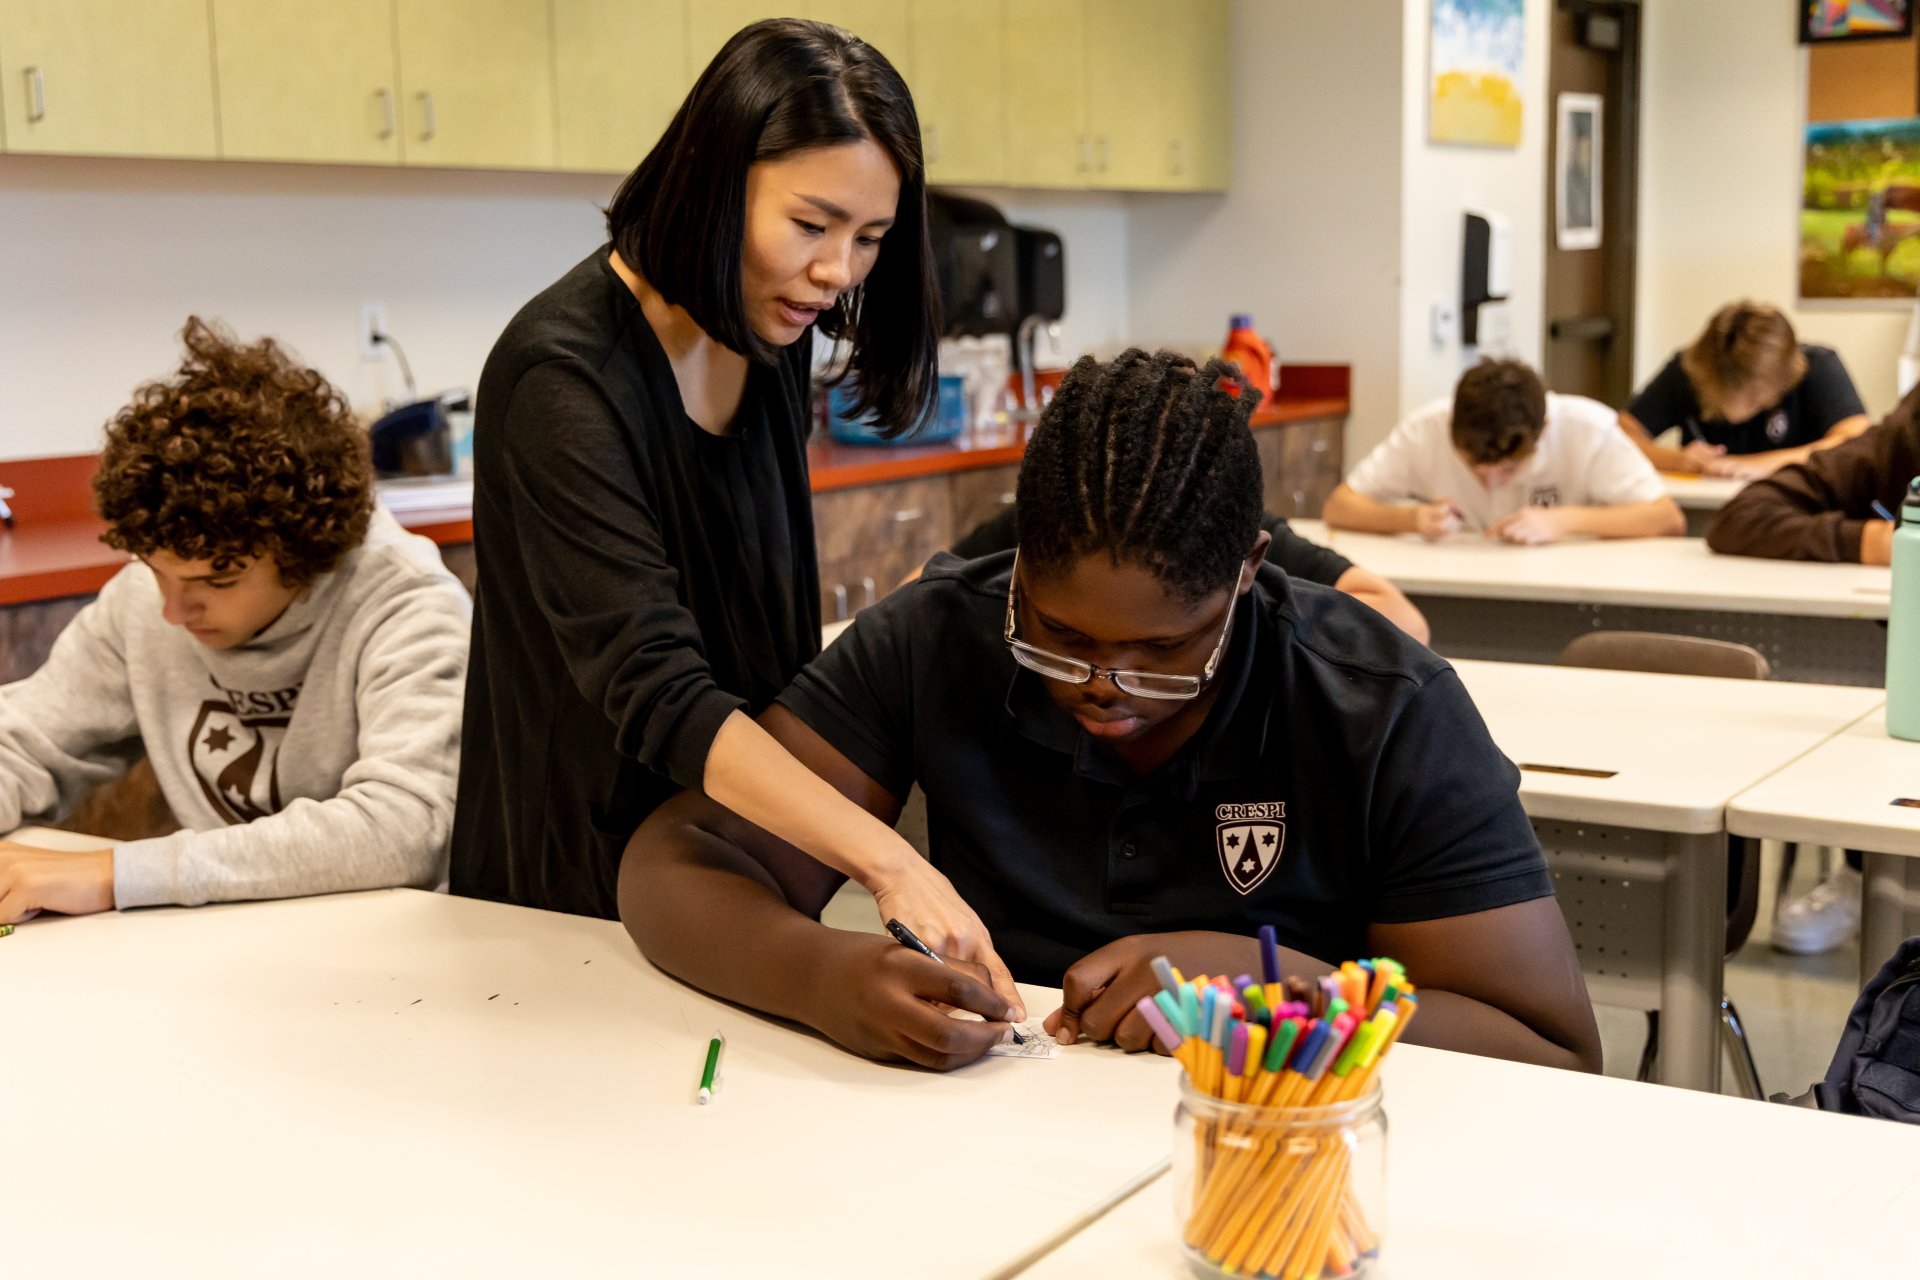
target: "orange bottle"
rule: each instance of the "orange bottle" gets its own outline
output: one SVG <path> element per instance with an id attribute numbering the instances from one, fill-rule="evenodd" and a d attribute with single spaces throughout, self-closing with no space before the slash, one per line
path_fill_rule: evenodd
<path id="1" fill-rule="evenodd" d="M 1224 359 L 1236 365 L 1249 385 L 1260 391 L 1264 400 L 1272 399 L 1277 380 L 1275 354 L 1270 344 L 1253 329 L 1251 316 L 1237 314 L 1231 317 L 1229 331 L 1222 354 Z"/>

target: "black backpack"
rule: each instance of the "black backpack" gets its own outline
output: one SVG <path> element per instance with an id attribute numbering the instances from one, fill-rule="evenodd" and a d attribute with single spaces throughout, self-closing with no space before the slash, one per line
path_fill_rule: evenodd
<path id="1" fill-rule="evenodd" d="M 1908 938 L 1863 989 L 1852 1010 L 1825 1079 L 1793 1102 L 1832 1111 L 1920 1124 L 1920 937 Z"/>

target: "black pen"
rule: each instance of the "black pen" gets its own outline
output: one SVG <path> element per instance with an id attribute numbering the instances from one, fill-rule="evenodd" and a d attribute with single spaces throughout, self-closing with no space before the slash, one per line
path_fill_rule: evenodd
<path id="1" fill-rule="evenodd" d="M 885 928 L 899 943 L 943 965 L 944 961 L 913 933 L 911 929 L 896 918 L 891 918 L 886 921 Z M 1017 1044 L 1025 1044 L 1025 1039 L 1017 1029 L 1012 1029 L 1013 1040 Z"/>

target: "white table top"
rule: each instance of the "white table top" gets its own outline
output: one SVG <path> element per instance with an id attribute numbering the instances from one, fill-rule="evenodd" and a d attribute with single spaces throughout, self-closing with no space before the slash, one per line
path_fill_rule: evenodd
<path id="1" fill-rule="evenodd" d="M 1920 1208 L 1920 1136 L 1907 1126 L 1402 1046 L 1386 1062 L 1388 1201 L 1385 1247 L 1371 1276 L 1379 1280 L 1453 1280 L 1457 1277 L 1572 1280 L 1665 1277 L 1893 1276 L 1912 1272 L 1911 1228 Z M 1149 1185 L 1025 1274 L 1025 1280 L 1126 1280 L 1185 1276 L 1173 1218 L 1170 1177 Z"/>
<path id="2" fill-rule="evenodd" d="M 1051 1062 L 990 1058 L 948 1075 L 870 1064 L 814 1036 L 711 1000 L 651 969 L 618 924 L 406 890 L 274 902 L 32 920 L 0 943 L 0 1004 L 9 1032 L 0 1067 L 7 1135 L 0 1165 L 0 1214 L 8 1268 L 22 1273 L 229 1276 L 340 1274 L 978 1277 L 995 1271 L 1119 1196 L 1167 1157 L 1177 1069 L 1166 1059 L 1075 1047 Z M 728 1036 L 718 1103 L 694 1103 L 707 1038 L 717 1026 Z M 1058 993 L 1031 993 L 1037 1016 Z"/>
<path id="3" fill-rule="evenodd" d="M 1920 808 L 1893 804 L 1894 799 L 1920 799 L 1920 744 L 1887 736 L 1884 714 L 1875 709 L 1840 734 L 1734 799 L 1728 810 L 1728 829 L 1739 835 L 1846 847 L 1891 854 L 1920 856 Z"/>
<path id="4" fill-rule="evenodd" d="M 1331 546 L 1357 564 L 1391 579 L 1404 591 L 1437 596 L 1645 606 L 1692 610 L 1766 612 L 1786 615 L 1885 619 L 1890 607 L 1890 569 L 1877 566 L 1778 561 L 1711 554 L 1702 539 L 1672 537 L 1605 541 L 1577 540 L 1536 547 L 1512 546 L 1471 533 L 1428 544 L 1414 535 L 1392 536 L 1328 530 L 1321 521 L 1289 521 L 1300 536 Z"/>
<path id="5" fill-rule="evenodd" d="M 1660 478 L 1667 493 L 1682 508 L 1712 511 L 1724 506 L 1730 499 L 1746 487 L 1749 481 L 1729 478 L 1680 473 L 1662 472 Z"/>
<path id="6" fill-rule="evenodd" d="M 1500 748 L 1518 764 L 1613 772 L 1606 778 L 1524 769 L 1520 797 L 1533 817 L 1593 822 L 1670 832 L 1705 833 L 1723 831 L 1726 808 L 1735 797 L 1881 705 L 1885 693 L 1876 689 L 1585 669 L 1531 664 L 1460 660 L 1453 662 Z"/>

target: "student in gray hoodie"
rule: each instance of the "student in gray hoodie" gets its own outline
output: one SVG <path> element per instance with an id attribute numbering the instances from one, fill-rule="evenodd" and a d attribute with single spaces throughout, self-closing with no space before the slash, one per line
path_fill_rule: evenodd
<path id="1" fill-rule="evenodd" d="M 405 532 L 374 500 L 365 438 L 338 391 L 268 338 L 245 345 L 194 317 L 182 332 L 188 355 L 174 377 L 143 386 L 110 424 L 94 488 L 109 544 L 135 557 L 68 626 L 37 673 L 0 688 L 0 837 L 26 821 L 54 816 L 146 752 L 181 832 L 73 853 L 40 851 L 0 838 L 0 923 L 16 922 L 41 911 L 75 914 L 136 906 L 269 898 L 391 886 L 444 887 L 455 787 L 471 601 L 428 540 Z"/>

